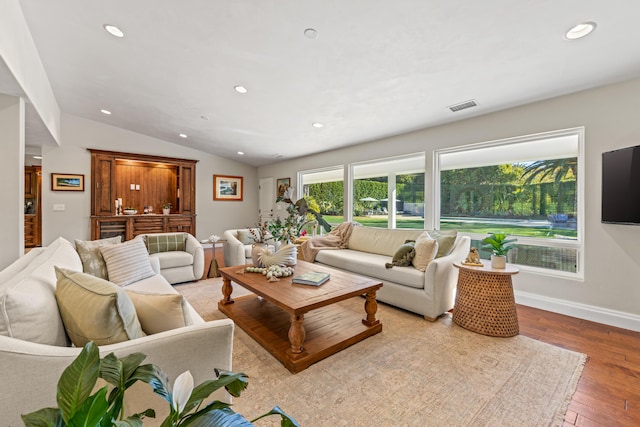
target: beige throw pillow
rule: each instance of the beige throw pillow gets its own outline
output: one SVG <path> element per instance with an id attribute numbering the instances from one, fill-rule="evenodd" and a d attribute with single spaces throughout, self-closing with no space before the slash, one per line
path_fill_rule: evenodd
<path id="1" fill-rule="evenodd" d="M 145 245 L 142 239 L 133 239 L 124 243 L 99 247 L 100 251 L 105 260 L 110 281 L 120 286 L 125 286 L 151 276 L 155 274 L 151 266 L 149 254 Z"/>
<path id="2" fill-rule="evenodd" d="M 55 267 L 57 282 L 55 294 L 59 309 L 67 334 L 75 346 L 81 347 L 91 340 L 98 345 L 103 345 L 116 343 L 145 336 L 137 317 L 134 305 L 131 300 L 121 288 L 107 281 L 88 274 L 67 269 Z"/>
<path id="3" fill-rule="evenodd" d="M 160 294 L 146 293 L 138 291 L 126 290 L 127 295 L 130 297 L 134 305 L 139 320 L 143 330 L 147 334 L 153 334 L 186 326 L 193 324 L 186 302 L 183 296 L 179 294 Z"/>
<path id="4" fill-rule="evenodd" d="M 431 261 L 435 258 L 438 251 L 438 242 L 434 239 L 426 232 L 425 232 L 419 236 L 415 243 L 415 254 L 412 260 L 412 265 L 421 272 L 424 272 Z"/>
<path id="5" fill-rule="evenodd" d="M 91 241 L 75 240 L 76 250 L 82 262 L 83 268 L 83 272 L 108 280 L 107 266 L 101 253 L 100 252 L 100 247 L 107 245 L 119 244 L 123 241 L 121 236 L 114 237 Z"/>
<path id="6" fill-rule="evenodd" d="M 428 232 L 431 238 L 437 240 L 438 244 L 438 252 L 436 258 L 448 255 L 452 251 L 455 241 L 457 237 L 457 230 L 448 230 L 444 231 L 440 230 L 432 230 Z"/>

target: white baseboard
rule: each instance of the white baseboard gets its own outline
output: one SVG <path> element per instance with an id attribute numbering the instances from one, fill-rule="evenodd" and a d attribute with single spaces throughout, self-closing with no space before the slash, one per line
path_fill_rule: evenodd
<path id="1" fill-rule="evenodd" d="M 630 330 L 640 332 L 640 316 L 633 314 L 575 302 L 543 296 L 531 293 L 518 291 L 514 291 L 516 303 L 552 312 L 608 325 Z"/>

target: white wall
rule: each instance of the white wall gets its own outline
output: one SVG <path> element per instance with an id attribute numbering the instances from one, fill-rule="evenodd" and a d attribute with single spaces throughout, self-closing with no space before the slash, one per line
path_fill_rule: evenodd
<path id="1" fill-rule="evenodd" d="M 196 237 L 201 240 L 212 234 L 221 235 L 224 230 L 252 225 L 257 222 L 258 186 L 256 175 L 256 168 L 233 161 L 136 133 L 67 114 L 62 114 L 61 147 L 43 147 L 42 211 L 43 215 L 43 245 L 47 245 L 60 235 L 69 240 L 90 238 L 91 185 L 91 169 L 89 148 L 134 153 L 138 153 L 197 160 L 196 169 Z M 244 198 L 243 202 L 227 201 L 213 201 L 213 173 L 244 176 Z M 51 192 L 51 173 L 85 174 L 85 192 Z M 53 204 L 65 204 L 65 211 L 53 211 Z"/>
<path id="2" fill-rule="evenodd" d="M 585 171 L 579 171 L 585 175 L 585 278 L 583 282 L 533 274 L 523 272 L 513 278 L 518 302 L 576 316 L 640 331 L 640 227 L 604 224 L 600 223 L 601 195 L 601 152 L 640 144 L 640 123 L 637 112 L 637 95 L 640 91 L 640 79 L 582 92 L 478 117 L 367 143 L 356 146 L 258 168 L 258 178 L 272 176 L 296 176 L 296 171 L 422 151 L 426 152 L 427 176 L 430 177 L 432 150 L 580 126 L 585 126 Z"/>
<path id="3" fill-rule="evenodd" d="M 0 254 L 0 270 L 24 253 L 24 152 L 25 148 L 24 139 L 24 101 L 20 98 L 0 95 L 0 144 L 2 155 L 0 159 L 0 201 L 0 216 L 3 225 L 0 229 L 0 239 L 3 243 L 3 248 Z"/>

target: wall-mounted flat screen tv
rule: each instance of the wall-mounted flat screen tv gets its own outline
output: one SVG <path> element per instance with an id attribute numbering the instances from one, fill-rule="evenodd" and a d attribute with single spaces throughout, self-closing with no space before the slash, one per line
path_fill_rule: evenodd
<path id="1" fill-rule="evenodd" d="M 640 146 L 636 146 L 602 153 L 602 213 L 601 222 L 606 223 L 634 224 L 640 226 Z"/>

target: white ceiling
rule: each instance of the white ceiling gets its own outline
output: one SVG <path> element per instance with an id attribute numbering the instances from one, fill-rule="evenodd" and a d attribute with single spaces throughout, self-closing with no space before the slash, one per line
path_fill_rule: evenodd
<path id="1" fill-rule="evenodd" d="M 68 0 L 21 0 L 23 12 L 62 111 L 237 160 L 256 166 L 389 136 L 640 76 L 640 44 L 634 32 L 640 12 L 639 0 L 592 1 L 578 0 L 322 0 L 114 0 L 104 1 Z M 597 21 L 597 31 L 582 40 L 569 41 L 562 38 L 566 30 L 583 21 Z M 474 98 L 479 106 L 453 114 L 447 106 Z M 101 26 L 108 23 L 119 27 L 127 34 L 122 40 L 109 35 Z M 310 40 L 303 35 L 305 28 L 316 28 L 319 37 Z M 249 92 L 241 96 L 232 89 L 236 85 L 244 85 Z M 326 124 L 321 130 L 311 126 L 313 121 Z M 109 117 L 99 113 L 102 107 L 114 113 Z M 178 137 L 179 132 L 189 135 L 187 140 Z"/>

